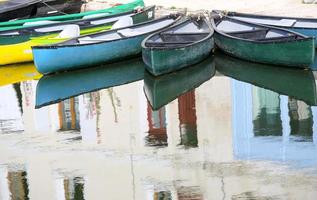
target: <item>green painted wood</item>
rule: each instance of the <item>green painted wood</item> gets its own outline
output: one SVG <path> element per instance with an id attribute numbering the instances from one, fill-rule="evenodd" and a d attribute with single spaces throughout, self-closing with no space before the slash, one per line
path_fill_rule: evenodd
<path id="1" fill-rule="evenodd" d="M 175 99 L 179 96 L 199 86 L 203 83 L 210 79 L 215 75 L 215 69 L 213 57 L 211 56 L 199 63 L 185 69 L 168 74 L 156 77 L 147 72 L 144 76 L 144 91 L 147 98 L 153 110 L 157 110 Z"/>
<path id="2" fill-rule="evenodd" d="M 241 40 L 236 38 L 231 37 L 227 37 L 217 32 L 215 32 L 214 36 L 216 45 L 222 50 L 227 53 L 236 57 L 247 60 L 251 61 L 271 64 L 291 66 L 298 67 L 307 67 L 312 64 L 314 60 L 315 53 L 314 38 L 309 38 L 297 41 L 289 41 L 266 43 L 268 42 L 254 42 L 245 40 Z"/>
<path id="3" fill-rule="evenodd" d="M 80 19 L 81 18 L 88 15 L 104 13 L 107 14 L 115 14 L 117 13 L 130 11 L 139 6 L 144 6 L 144 4 L 143 0 L 137 0 L 130 2 L 131 3 L 124 4 L 110 8 L 100 10 L 84 12 L 72 14 L 46 17 L 35 18 L 19 20 L 5 22 L 1 22 L 0 25 L 0 31 L 5 30 L 9 30 L 17 28 L 21 26 L 25 23 L 27 22 L 46 21 L 44 20 L 53 21 L 63 21 Z"/>
<path id="4" fill-rule="evenodd" d="M 214 47 L 213 31 L 210 24 L 210 33 L 206 37 L 199 41 L 194 42 L 189 44 L 171 46 L 169 47 L 147 47 L 146 43 L 149 39 L 158 35 L 171 29 L 175 29 L 182 24 L 192 20 L 188 19 L 181 23 L 175 25 L 175 26 L 153 34 L 145 39 L 142 43 L 142 54 L 143 60 L 147 66 L 146 68 L 152 75 L 157 76 L 181 69 L 188 66 L 193 65 L 200 62 L 204 59 L 209 56 L 211 51 Z"/>
<path id="5" fill-rule="evenodd" d="M 286 95 L 305 102 L 310 105 L 317 105 L 316 82 L 312 71 L 303 69 L 283 67 L 279 66 L 255 63 L 242 60 L 226 55 L 221 52 L 217 52 L 215 56 L 215 63 L 217 71 L 225 75 L 244 82 L 250 83 L 256 86 L 271 90 L 280 94 Z"/>
<path id="6" fill-rule="evenodd" d="M 101 20 L 106 19 L 115 18 L 119 16 L 127 15 L 132 13 L 135 11 L 131 11 L 127 12 L 113 15 L 109 15 L 105 17 L 101 17 L 82 20 L 74 20 L 70 22 L 63 22 L 40 26 L 32 27 L 24 27 L 18 28 L 13 31 L 21 32 L 24 34 L 17 35 L 13 34 L 9 35 L 0 35 L 0 45 L 4 45 L 15 44 L 27 41 L 33 39 L 33 40 L 40 39 L 43 37 L 49 41 L 52 38 L 56 37 L 61 31 L 40 32 L 35 31 L 36 29 L 41 28 L 47 28 L 56 26 L 60 25 L 77 24 L 80 28 L 80 35 L 90 34 L 110 29 L 114 22 L 112 22 L 96 25 L 91 24 L 87 23 L 93 20 Z M 131 17 L 133 21 L 133 24 L 137 24 L 143 22 L 154 19 L 155 13 L 155 6 L 150 6 L 152 7 L 147 7 L 141 12 L 133 14 Z M 0 34 L 7 31 L 0 31 Z M 47 42 L 50 43 L 52 42 Z"/>

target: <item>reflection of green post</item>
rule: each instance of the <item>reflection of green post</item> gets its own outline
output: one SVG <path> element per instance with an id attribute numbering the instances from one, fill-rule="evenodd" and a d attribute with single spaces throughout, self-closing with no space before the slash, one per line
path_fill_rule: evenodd
<path id="1" fill-rule="evenodd" d="M 183 145 L 187 147 L 197 147 L 198 145 L 197 132 L 197 127 L 196 123 L 197 119 L 196 118 L 195 97 L 195 90 L 186 93 L 178 97 L 179 114 L 180 126 L 181 141 L 180 145 Z"/>
<path id="2" fill-rule="evenodd" d="M 84 181 L 82 177 L 76 177 L 72 179 L 64 179 L 64 184 L 65 196 L 65 200 L 69 200 L 73 199 L 78 200 L 83 200 L 84 198 Z"/>
<path id="3" fill-rule="evenodd" d="M 252 92 L 253 96 L 252 100 L 253 106 L 253 118 L 254 136 L 282 136 L 283 132 L 282 131 L 282 123 L 281 116 L 280 103 L 279 94 L 272 91 L 257 87 L 253 87 L 253 91 Z"/>

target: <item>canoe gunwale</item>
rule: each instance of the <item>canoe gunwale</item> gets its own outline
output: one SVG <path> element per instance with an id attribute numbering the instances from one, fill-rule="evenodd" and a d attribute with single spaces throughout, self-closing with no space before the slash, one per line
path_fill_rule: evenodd
<path id="1" fill-rule="evenodd" d="M 193 46 L 197 44 L 201 43 L 209 39 L 213 36 L 214 32 L 214 30 L 209 22 L 206 18 L 204 19 L 210 30 L 210 32 L 203 38 L 192 43 L 186 44 L 176 47 L 150 47 L 146 45 L 147 40 L 152 37 L 163 32 L 188 22 L 189 21 L 193 20 L 189 18 L 180 23 L 174 24 L 174 25 L 169 27 L 166 29 L 152 34 L 147 37 L 142 41 L 141 46 L 143 49 L 158 50 L 156 51 L 165 50 L 170 50 L 175 49 L 175 50 L 188 47 Z M 194 31 L 193 33 L 195 33 Z"/>
<path id="2" fill-rule="evenodd" d="M 244 17 L 248 17 L 260 19 L 286 19 L 299 20 L 313 22 L 317 23 L 317 19 L 315 18 L 306 18 L 296 17 L 278 16 L 260 15 L 255 14 L 251 14 L 236 12 L 225 12 L 218 10 L 214 10 L 211 12 L 222 13 L 226 13 L 225 16 L 229 16 L 236 17 L 234 16 L 240 17 L 238 16 Z M 311 27 L 304 27 L 286 26 L 282 26 L 284 27 L 292 28 L 297 29 L 304 29 L 317 30 L 317 28 Z M 281 27 L 281 26 L 275 25 L 271 25 L 269 26 L 277 27 Z M 243 21 L 245 20 L 240 20 Z M 247 22 L 246 20 L 245 22 Z"/>
<path id="3" fill-rule="evenodd" d="M 64 45 L 62 44 L 72 40 L 77 40 L 81 38 L 89 36 L 87 35 L 82 36 L 73 38 L 60 43 L 53 44 L 53 45 L 33 46 L 32 49 L 55 49 L 72 47 L 73 48 L 85 46 L 91 46 L 106 43 L 110 43 L 125 40 L 131 39 L 139 37 L 157 32 L 157 30 L 153 31 L 152 31 L 137 35 L 126 37 L 110 40 L 101 41 L 85 44 L 78 44 L 80 43 Z M 152 23 L 166 19 L 173 18 L 175 21 L 170 24 L 169 24 L 161 29 L 165 29 L 176 23 L 180 20 L 181 20 L 183 16 L 184 15 L 180 14 L 176 16 L 174 15 L 170 15 L 166 16 L 156 19 L 134 25 L 129 26 L 116 29 L 108 30 L 109 31 L 104 31 L 92 34 L 88 34 L 91 36 L 101 35 L 107 33 L 116 32 L 123 29 L 129 29 L 127 28 L 137 27 Z"/>
<path id="4" fill-rule="evenodd" d="M 212 19 L 211 18 L 211 23 L 214 29 L 214 31 L 223 36 L 226 37 L 237 40 L 241 40 L 246 42 L 262 44 L 267 44 L 284 43 L 288 43 L 305 41 L 312 40 L 314 41 L 315 38 L 314 37 L 306 36 L 302 34 L 282 28 L 274 27 L 260 24 L 252 23 L 240 20 L 229 18 L 231 17 L 226 16 L 224 16 L 230 20 L 240 22 L 251 25 L 262 27 L 275 30 L 274 29 L 278 30 L 283 31 L 294 34 L 295 35 L 300 36 L 303 38 L 294 39 L 294 40 L 268 41 L 261 41 L 249 39 L 241 38 L 230 35 L 218 29 L 217 28 L 215 21 Z"/>
<path id="5" fill-rule="evenodd" d="M 108 15 L 94 18 L 84 19 L 79 19 L 67 21 L 57 22 L 56 23 L 39 25 L 22 27 L 6 30 L 0 31 L 0 34 L 11 33 L 9 32 L 17 31 L 21 31 L 23 32 L 18 35 L 12 35 L 13 37 L 16 36 L 28 34 L 35 34 L 33 33 L 41 34 L 45 34 L 52 33 L 61 32 L 60 30 L 56 31 L 39 32 L 34 29 L 36 29 L 45 28 L 53 26 L 69 25 L 79 23 L 91 22 L 91 21 L 107 19 L 123 16 L 131 14 L 134 15 L 144 13 L 150 10 L 155 9 L 155 5 L 152 6 L 144 7 L 142 11 L 141 12 L 137 12 L 134 10 L 121 13 L 110 14 Z M 95 25 L 90 25 L 89 28 L 92 28 L 108 24 L 111 22 L 106 22 L 108 23 L 104 23 Z M 7 35 L 6 35 L 4 36 L 9 36 Z"/>

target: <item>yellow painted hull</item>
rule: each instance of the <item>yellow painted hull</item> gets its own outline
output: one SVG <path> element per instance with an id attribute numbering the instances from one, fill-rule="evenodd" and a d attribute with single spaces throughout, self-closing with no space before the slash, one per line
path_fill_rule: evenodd
<path id="1" fill-rule="evenodd" d="M 0 45 L 0 65 L 4 65 L 18 63 L 30 62 L 33 61 L 32 48 L 34 46 L 38 46 L 42 45 L 53 44 L 65 41 L 70 38 L 54 38 L 59 34 L 50 34 L 52 35 L 48 35 L 40 37 L 32 38 L 31 40 L 24 42 L 16 44 L 4 45 Z M 83 30 L 81 31 L 81 35 L 84 35 L 97 32 L 104 30 L 110 29 L 112 27 L 110 26 L 105 26 L 101 27 Z"/>
<path id="2" fill-rule="evenodd" d="M 0 86 L 3 86 L 20 82 L 30 80 L 38 80 L 42 76 L 36 69 L 33 63 L 23 63 L 25 64 L 6 65 L 8 66 L 0 67 Z"/>

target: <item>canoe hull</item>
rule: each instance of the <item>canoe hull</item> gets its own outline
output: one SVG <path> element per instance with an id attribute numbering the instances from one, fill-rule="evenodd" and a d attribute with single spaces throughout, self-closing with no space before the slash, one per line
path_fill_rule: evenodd
<path id="1" fill-rule="evenodd" d="M 314 61 L 315 51 L 314 42 L 314 38 L 307 38 L 302 40 L 292 41 L 275 42 L 267 43 L 268 42 L 259 43 L 251 41 L 241 40 L 235 38 L 227 37 L 219 33 L 215 32 L 214 36 L 216 45 L 222 50 L 227 53 L 233 56 L 250 61 L 270 64 L 290 66 L 299 67 L 309 67 Z"/>
<path id="2" fill-rule="evenodd" d="M 26 3 L 18 8 L 10 10 L 3 12 L 0 11 L 0 22 L 4 22 L 9 20 L 18 18 L 29 17 L 35 14 L 36 12 L 38 1 L 32 1 L 34 2 Z"/>
<path id="3" fill-rule="evenodd" d="M 131 57 L 139 55 L 141 52 L 141 43 L 145 36 L 136 37 L 124 39 L 103 43 L 98 43 L 91 45 L 87 45 L 67 46 L 59 48 L 33 48 L 33 53 L 35 65 L 38 71 L 43 74 L 56 73 L 54 72 L 74 70 L 104 63 L 112 62 L 117 61 L 123 58 Z"/>
<path id="4" fill-rule="evenodd" d="M 287 28 L 288 30 L 296 32 L 307 36 L 314 37 L 315 39 L 315 48 L 317 48 L 317 29 L 310 29 L 306 28 L 308 29 L 300 28 Z"/>
<path id="5" fill-rule="evenodd" d="M 200 62 L 204 59 L 209 56 L 211 51 L 214 47 L 214 40 L 210 37 L 204 41 L 188 46 L 181 48 L 160 49 L 146 48 L 142 48 L 142 54 L 143 60 L 146 65 L 146 69 L 153 75 L 157 76 L 174 71 L 179 70 L 183 68 Z"/>

